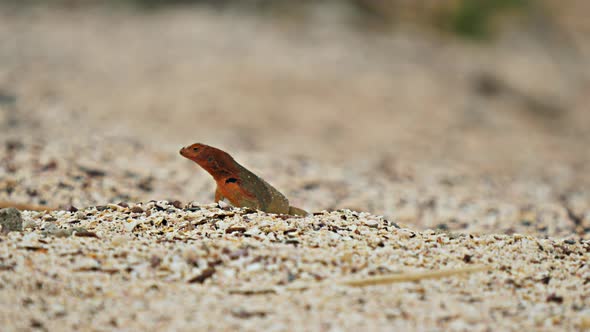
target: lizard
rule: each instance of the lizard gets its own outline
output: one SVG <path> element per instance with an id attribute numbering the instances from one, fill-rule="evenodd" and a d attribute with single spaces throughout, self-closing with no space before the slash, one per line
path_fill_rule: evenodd
<path id="1" fill-rule="evenodd" d="M 215 201 L 218 202 L 226 199 L 233 205 L 237 207 L 246 207 L 255 209 L 270 213 L 296 215 L 305 216 L 309 214 L 306 211 L 296 207 L 290 206 L 288 199 L 281 193 L 271 185 L 238 163 L 227 152 L 198 142 L 189 146 L 184 147 L 180 150 L 180 154 L 184 157 L 195 162 L 211 175 L 218 185 L 215 192 Z"/>

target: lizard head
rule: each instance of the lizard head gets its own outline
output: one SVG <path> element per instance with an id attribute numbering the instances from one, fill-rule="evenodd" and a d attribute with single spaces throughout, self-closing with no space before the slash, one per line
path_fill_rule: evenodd
<path id="1" fill-rule="evenodd" d="M 199 143 L 195 143 L 191 145 L 184 147 L 180 150 L 180 154 L 184 157 L 188 159 L 192 160 L 198 163 L 205 160 L 209 154 L 211 147 L 204 144 Z"/>
<path id="2" fill-rule="evenodd" d="M 180 154 L 184 157 L 193 161 L 199 165 L 216 178 L 215 179 L 238 172 L 235 166 L 235 162 L 231 156 L 222 150 L 200 143 L 196 143 L 189 146 L 184 147 L 180 150 Z"/>

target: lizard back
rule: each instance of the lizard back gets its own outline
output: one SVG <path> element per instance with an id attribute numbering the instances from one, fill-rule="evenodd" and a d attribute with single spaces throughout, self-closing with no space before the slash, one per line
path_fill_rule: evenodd
<path id="1" fill-rule="evenodd" d="M 289 202 L 287 198 L 275 188 L 267 182 L 236 162 L 238 166 L 242 186 L 248 191 L 255 195 L 260 204 L 260 209 L 267 212 L 276 213 L 289 213 Z"/>

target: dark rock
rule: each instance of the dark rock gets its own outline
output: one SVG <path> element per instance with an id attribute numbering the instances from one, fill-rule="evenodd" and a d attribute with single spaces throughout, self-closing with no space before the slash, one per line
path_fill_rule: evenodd
<path id="1" fill-rule="evenodd" d="M 563 297 L 558 295 L 554 293 L 551 293 L 546 299 L 547 302 L 552 302 L 559 303 L 559 304 L 563 303 Z"/>
<path id="2" fill-rule="evenodd" d="M 131 212 L 136 213 L 143 213 L 144 211 L 141 207 L 136 205 L 131 208 Z"/>
<path id="3" fill-rule="evenodd" d="M 247 319 L 255 317 L 262 318 L 266 317 L 269 313 L 268 312 L 260 311 L 249 311 L 242 309 L 237 309 L 231 311 L 232 316 L 242 319 Z"/>
<path id="4" fill-rule="evenodd" d="M 84 172 L 90 177 L 102 177 L 106 175 L 106 171 L 99 169 L 82 165 L 79 165 L 79 169 Z"/>
<path id="5" fill-rule="evenodd" d="M 15 208 L 6 208 L 0 210 L 0 224 L 2 227 L 2 233 L 6 234 L 12 231 L 23 231 L 22 222 L 22 218 L 21 214 L 19 210 Z"/>
<path id="6" fill-rule="evenodd" d="M 246 227 L 238 226 L 231 226 L 226 229 L 225 232 L 227 234 L 235 232 L 242 233 L 246 231 L 247 230 Z"/>
<path id="7" fill-rule="evenodd" d="M 214 275 L 216 271 L 214 267 L 208 267 L 202 271 L 202 273 L 188 280 L 189 283 L 202 283 L 213 276 Z"/>

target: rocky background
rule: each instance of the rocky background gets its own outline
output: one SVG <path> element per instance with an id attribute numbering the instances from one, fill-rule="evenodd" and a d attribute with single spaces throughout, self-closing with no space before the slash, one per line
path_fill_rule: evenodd
<path id="1" fill-rule="evenodd" d="M 102 2 L 72 1 L 1 3 L 0 13 L 0 201 L 60 208 L 54 212 L 5 211 L 0 238 L 0 320 L 9 330 L 42 329 L 100 330 L 121 329 L 285 329 L 343 330 L 403 328 L 407 329 L 482 330 L 499 323 L 507 329 L 581 329 L 590 326 L 588 248 L 590 236 L 590 141 L 589 78 L 590 26 L 585 15 L 590 8 L 584 1 L 424 1 L 419 5 L 409 1 L 246 1 L 141 1 Z M 305 218 L 287 218 L 217 206 L 213 201 L 214 183 L 207 173 L 177 154 L 181 147 L 198 141 L 222 148 L 287 195 L 293 204 L 318 214 Z M 417 271 L 457 268 L 480 264 L 490 270 L 460 277 L 362 288 L 333 285 L 292 292 L 289 285 Z"/>

